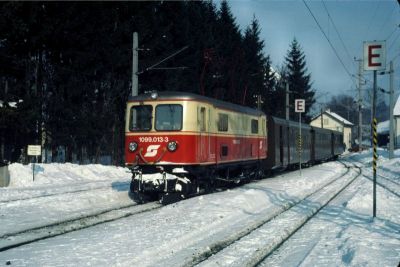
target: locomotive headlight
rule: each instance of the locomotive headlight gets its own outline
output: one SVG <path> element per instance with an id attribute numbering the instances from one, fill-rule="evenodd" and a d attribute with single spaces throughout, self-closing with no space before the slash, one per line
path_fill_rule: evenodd
<path id="1" fill-rule="evenodd" d="M 170 141 L 167 146 L 167 148 L 170 152 L 174 152 L 177 148 L 177 143 L 174 141 Z"/>
<path id="2" fill-rule="evenodd" d="M 154 90 L 151 94 L 151 98 L 153 99 L 157 99 L 158 95 L 159 94 L 155 91 Z"/>
<path id="3" fill-rule="evenodd" d="M 131 142 L 130 144 L 129 142 L 129 147 L 128 145 L 129 151 L 133 152 L 136 151 L 136 150 L 138 146 L 139 145 L 135 142 Z"/>

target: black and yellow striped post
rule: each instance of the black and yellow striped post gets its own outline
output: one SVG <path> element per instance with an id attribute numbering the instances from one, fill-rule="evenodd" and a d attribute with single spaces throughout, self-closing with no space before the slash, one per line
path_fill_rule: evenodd
<path id="1" fill-rule="evenodd" d="M 373 126 L 372 124 L 373 132 L 373 165 L 372 163 L 373 169 L 373 217 L 376 217 L 376 181 L 377 161 L 378 158 L 377 149 L 378 140 L 377 135 L 377 119 L 375 118 L 373 118 Z"/>
<path id="2" fill-rule="evenodd" d="M 376 180 L 377 158 L 378 158 L 377 151 L 377 130 L 376 109 L 377 87 L 377 72 L 375 69 L 373 72 L 373 89 L 372 110 L 372 128 L 373 134 L 372 132 L 373 148 L 373 165 L 372 163 L 373 169 L 373 218 L 377 217 L 376 216 Z"/>

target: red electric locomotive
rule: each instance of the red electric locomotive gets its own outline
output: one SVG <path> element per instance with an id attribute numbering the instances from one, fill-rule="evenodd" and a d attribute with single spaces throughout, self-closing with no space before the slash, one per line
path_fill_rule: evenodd
<path id="1" fill-rule="evenodd" d="M 127 102 L 125 136 L 125 158 L 126 164 L 133 172 L 131 187 L 132 192 L 153 194 L 157 193 L 164 197 L 168 195 L 175 195 L 184 196 L 197 192 L 201 188 L 205 188 L 218 179 L 236 181 L 246 178 L 254 178 L 262 173 L 262 162 L 267 156 L 267 140 L 266 115 L 261 111 L 198 95 L 180 92 L 155 92 L 132 97 Z"/>

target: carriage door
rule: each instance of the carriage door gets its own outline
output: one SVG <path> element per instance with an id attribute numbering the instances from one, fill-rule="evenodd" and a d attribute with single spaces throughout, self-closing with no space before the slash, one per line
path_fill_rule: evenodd
<path id="1" fill-rule="evenodd" d="M 283 130 L 281 124 L 279 127 L 279 160 L 281 167 L 283 164 L 283 159 L 284 149 L 283 134 Z M 274 144 L 275 146 L 276 149 L 276 144 Z"/>
<path id="2" fill-rule="evenodd" d="M 199 144 L 199 161 L 202 162 L 206 162 L 208 159 L 210 153 L 209 148 L 209 127 L 207 117 L 207 109 L 204 107 L 200 107 L 198 114 L 199 122 L 200 137 Z"/>

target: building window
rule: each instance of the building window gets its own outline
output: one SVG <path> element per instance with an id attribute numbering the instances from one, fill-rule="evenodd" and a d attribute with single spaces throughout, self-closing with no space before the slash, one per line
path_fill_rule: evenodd
<path id="1" fill-rule="evenodd" d="M 324 125 L 329 125 L 329 119 L 324 119 L 323 121 Z"/>

